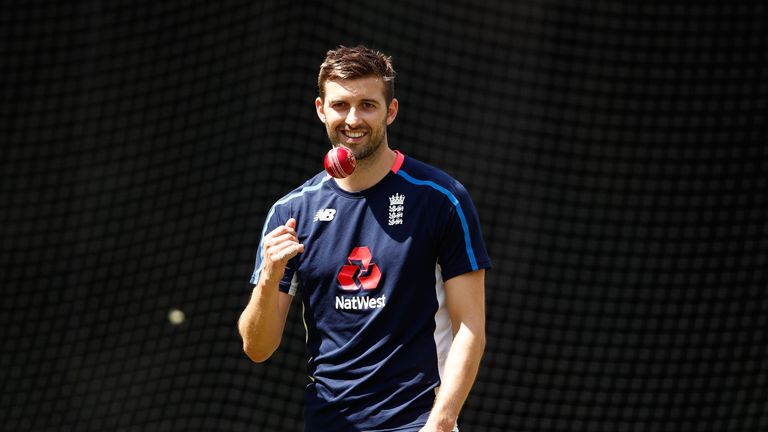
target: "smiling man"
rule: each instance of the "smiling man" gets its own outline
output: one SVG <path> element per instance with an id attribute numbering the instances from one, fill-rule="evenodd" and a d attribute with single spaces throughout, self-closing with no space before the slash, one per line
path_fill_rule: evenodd
<path id="1" fill-rule="evenodd" d="M 238 323 L 245 353 L 255 362 L 265 361 L 278 348 L 293 297 L 301 295 L 309 357 L 304 419 L 307 432 L 402 431 L 457 431 L 457 418 L 475 379 L 485 344 L 484 274 L 490 266 L 476 210 L 465 188 L 446 173 L 389 148 L 386 129 L 396 118 L 399 105 L 394 96 L 394 71 L 390 57 L 360 45 L 330 50 L 320 69 L 315 110 L 325 125 L 331 146 L 345 146 L 356 156 L 357 167 L 350 177 L 335 179 L 321 172 L 276 202 L 266 216 L 251 282 L 256 285 Z"/>

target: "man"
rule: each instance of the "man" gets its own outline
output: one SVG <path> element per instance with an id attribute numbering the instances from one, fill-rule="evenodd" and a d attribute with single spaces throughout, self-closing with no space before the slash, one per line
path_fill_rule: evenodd
<path id="1" fill-rule="evenodd" d="M 490 267 L 475 208 L 463 186 L 443 172 L 389 148 L 386 129 L 396 118 L 399 103 L 394 97 L 394 71 L 389 57 L 362 46 L 344 47 L 329 51 L 318 76 L 319 97 L 315 101 L 317 115 L 326 127 L 331 144 L 350 148 L 358 163 L 352 175 L 339 180 L 320 173 L 278 201 L 268 213 L 251 282 L 255 284 L 251 298 L 238 322 L 246 354 L 255 362 L 265 361 L 279 346 L 292 297 L 300 292 L 307 335 L 309 385 L 306 389 L 305 430 L 310 432 L 387 431 L 455 431 L 458 415 L 474 381 L 485 344 L 484 271 Z"/>

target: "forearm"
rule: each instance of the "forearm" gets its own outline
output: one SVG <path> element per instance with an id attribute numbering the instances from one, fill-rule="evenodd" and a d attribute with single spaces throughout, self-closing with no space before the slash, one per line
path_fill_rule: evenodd
<path id="1" fill-rule="evenodd" d="M 279 307 L 279 296 L 278 283 L 260 280 L 253 289 L 250 300 L 240 317 L 238 324 L 239 331 L 243 341 L 243 348 L 248 357 L 257 362 L 263 362 L 278 348 L 281 339 L 284 323 L 281 319 L 281 315 Z"/>
<path id="2" fill-rule="evenodd" d="M 461 409 L 475 380 L 485 347 L 485 335 L 483 329 L 474 331 L 468 327 L 462 325 L 457 332 L 445 363 L 441 386 L 434 405 L 429 417 L 428 426 L 432 428 L 426 430 L 443 431 L 452 431 Z"/>
<path id="3" fill-rule="evenodd" d="M 238 328 L 243 340 L 243 348 L 247 355 L 255 362 L 262 362 L 269 358 L 279 345 L 287 316 L 291 296 L 279 292 L 279 284 L 285 273 L 285 268 L 288 261 L 304 250 L 303 245 L 299 243 L 295 232 L 296 220 L 291 218 L 285 224 L 274 229 L 263 240 L 263 262 L 259 279 L 254 287 L 250 301 L 244 310 L 238 322 Z"/>

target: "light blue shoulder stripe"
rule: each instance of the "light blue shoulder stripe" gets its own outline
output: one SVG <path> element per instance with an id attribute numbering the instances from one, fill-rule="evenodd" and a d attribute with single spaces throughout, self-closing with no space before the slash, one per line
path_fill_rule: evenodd
<path id="1" fill-rule="evenodd" d="M 467 254 L 474 272 L 479 269 L 472 246 L 468 225 L 462 208 L 458 200 L 454 194 L 445 188 L 432 181 L 420 180 L 414 178 L 401 169 L 396 173 L 411 183 L 418 185 L 425 185 L 431 187 L 445 195 L 454 206 L 456 208 L 463 230 Z"/>
<path id="2" fill-rule="evenodd" d="M 286 196 L 276 202 L 270 209 L 266 217 L 264 225 L 261 233 L 261 237 L 258 248 L 260 266 L 253 274 L 250 282 L 254 284 L 258 282 L 259 277 L 264 265 L 263 248 L 263 242 L 269 222 L 274 214 L 276 207 L 304 195 L 304 194 L 320 189 L 326 181 L 327 181 L 332 177 L 326 176 L 320 182 L 315 185 L 304 187 L 292 194 Z"/>

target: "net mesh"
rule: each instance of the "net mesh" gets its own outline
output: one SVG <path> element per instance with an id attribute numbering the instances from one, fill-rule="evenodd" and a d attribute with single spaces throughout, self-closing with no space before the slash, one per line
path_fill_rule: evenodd
<path id="1" fill-rule="evenodd" d="M 488 345 L 479 376 L 459 421 L 462 431 L 768 431 L 768 245 L 767 48 L 765 3 L 676 4 L 667 2 L 469 1 L 434 2 L 305 2 L 101 1 L 78 2 L 32 1 L 6 5 L 0 12 L 0 169 L 0 276 L 2 281 L 0 425 L 14 431 L 300 430 L 306 354 L 299 307 L 293 306 L 281 348 L 266 364 L 254 365 L 242 354 L 235 323 L 250 294 L 249 278 L 262 222 L 272 202 L 319 170 L 327 139 L 312 107 L 317 69 L 327 48 L 363 43 L 392 54 L 398 74 L 399 119 L 388 130 L 392 147 L 444 169 L 467 185 L 479 212 L 494 268 L 487 276 Z M 186 319 L 173 325 L 167 316 L 172 309 L 183 311 Z"/>

